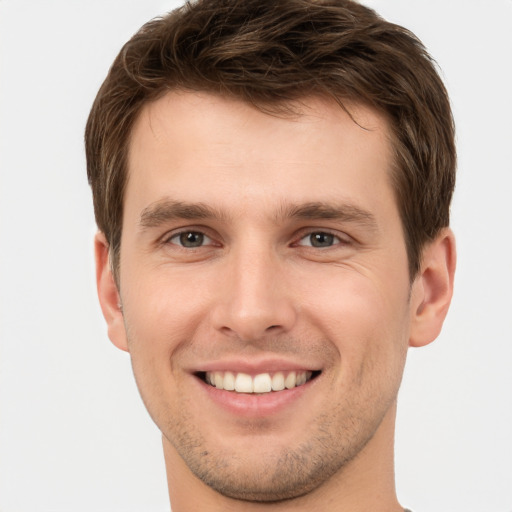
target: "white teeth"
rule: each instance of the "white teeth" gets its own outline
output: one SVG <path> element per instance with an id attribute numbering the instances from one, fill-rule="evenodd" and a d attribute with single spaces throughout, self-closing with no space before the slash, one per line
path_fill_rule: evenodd
<path id="1" fill-rule="evenodd" d="M 277 372 L 272 375 L 268 373 L 263 373 L 253 376 L 245 373 L 241 373 L 214 371 L 216 372 L 206 372 L 205 378 L 206 382 L 218 389 L 230 391 L 235 391 L 239 393 L 255 393 L 259 394 L 274 391 L 281 391 L 285 389 L 292 389 L 306 383 L 312 376 L 312 371 L 292 371 L 286 374 L 285 372 Z"/>
<path id="2" fill-rule="evenodd" d="M 242 393 L 253 393 L 253 380 L 250 375 L 242 373 L 238 373 L 235 380 L 235 391 Z"/>
<path id="3" fill-rule="evenodd" d="M 277 372 L 272 378 L 272 390 L 275 391 L 280 391 L 285 389 L 285 383 L 284 374 L 281 372 Z"/>
<path id="4" fill-rule="evenodd" d="M 259 374 L 254 377 L 253 384 L 253 393 L 266 393 L 272 391 L 272 383 L 271 378 L 269 374 Z"/>
<path id="5" fill-rule="evenodd" d="M 232 391 L 235 390 L 235 377 L 233 373 L 231 372 L 225 372 L 224 376 L 223 387 L 224 390 Z"/>
<path id="6" fill-rule="evenodd" d="M 291 389 L 295 387 L 297 383 L 296 377 L 296 373 L 294 372 L 290 372 L 286 378 L 285 381 L 285 386 L 287 389 Z"/>

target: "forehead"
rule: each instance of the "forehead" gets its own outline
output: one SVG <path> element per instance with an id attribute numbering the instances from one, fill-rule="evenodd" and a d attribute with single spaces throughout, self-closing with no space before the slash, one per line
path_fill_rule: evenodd
<path id="1" fill-rule="evenodd" d="M 171 134 L 189 138 L 198 132 L 199 124 L 205 129 L 233 126 L 258 129 L 262 127 L 266 130 L 272 127 L 289 130 L 300 130 L 306 127 L 312 127 L 317 129 L 339 127 L 353 124 L 353 134 L 361 137 L 366 133 L 366 139 L 370 140 L 369 134 L 374 134 L 371 139 L 379 139 L 386 144 L 391 134 L 385 114 L 365 104 L 352 101 L 345 101 L 341 104 L 328 97 L 318 96 L 307 96 L 291 101 L 253 105 L 239 99 L 206 92 L 185 91 L 177 89 L 169 92 L 155 100 L 145 103 L 141 109 L 132 129 L 130 148 L 150 129 L 153 142 L 161 141 Z M 349 133 L 342 135 L 345 139 Z M 221 136 L 221 131 L 215 134 Z"/>
<path id="2" fill-rule="evenodd" d="M 391 145 L 388 126 L 384 117 L 368 107 L 352 103 L 347 105 L 349 114 L 333 101 L 320 98 L 305 98 L 292 104 L 293 114 L 269 114 L 243 102 L 210 94 L 173 91 L 143 107 L 133 129 L 129 147 L 127 201 L 137 201 L 139 210 L 148 206 L 148 202 L 166 198 L 209 203 L 222 202 L 224 206 L 244 206 L 256 201 L 277 205 L 288 199 L 295 204 L 307 201 L 332 201 L 349 196 L 352 202 L 356 199 L 364 203 L 379 201 L 383 188 L 390 192 Z"/>

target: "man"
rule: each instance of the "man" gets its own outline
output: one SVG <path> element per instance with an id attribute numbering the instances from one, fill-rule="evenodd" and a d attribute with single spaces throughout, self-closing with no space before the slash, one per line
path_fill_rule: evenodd
<path id="1" fill-rule="evenodd" d="M 421 43 L 407 30 L 384 21 L 369 9 L 348 0 L 202 1 L 186 6 L 143 27 L 121 50 L 95 100 L 86 129 L 88 169 L 99 232 L 95 241 L 99 298 L 113 344 L 130 353 L 137 384 L 147 409 L 162 433 L 172 511 L 278 510 L 402 511 L 393 484 L 393 445 L 396 399 L 409 346 L 423 346 L 437 338 L 451 300 L 455 262 L 455 242 L 448 225 L 455 170 L 453 122 L 445 89 Z"/>

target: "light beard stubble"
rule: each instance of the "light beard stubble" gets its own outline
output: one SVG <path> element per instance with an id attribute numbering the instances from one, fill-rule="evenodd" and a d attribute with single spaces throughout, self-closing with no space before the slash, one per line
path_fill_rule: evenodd
<path id="1" fill-rule="evenodd" d="M 142 383 L 137 380 L 138 373 L 134 364 L 134 372 L 141 395 L 150 414 L 166 439 L 197 478 L 221 495 L 241 501 L 270 503 L 298 498 L 312 492 L 337 474 L 342 474 L 345 468 L 358 456 L 374 435 L 392 404 L 395 403 L 400 384 L 406 351 L 386 370 L 387 392 L 383 395 L 382 382 L 375 378 L 378 364 L 370 358 L 366 359 L 337 403 L 317 417 L 307 440 L 296 446 L 285 445 L 276 453 L 269 454 L 258 448 L 257 437 L 261 436 L 263 448 L 265 434 L 271 433 L 272 421 L 264 419 L 248 421 L 247 430 L 256 439 L 248 453 L 224 453 L 214 446 L 209 446 L 198 425 L 199 419 L 192 416 L 186 401 L 180 404 L 179 415 L 165 418 L 153 413 L 151 405 L 145 398 Z M 319 350 L 327 360 L 336 360 L 337 348 L 323 342 L 315 346 L 308 345 L 310 355 Z M 286 344 L 281 341 L 279 348 L 281 353 L 292 353 L 300 351 L 301 343 L 290 339 L 290 350 L 286 352 Z M 179 350 L 191 354 L 200 347 L 182 345 Z M 275 352 L 272 342 L 258 348 Z M 335 376 L 331 376 L 331 389 L 334 385 Z M 187 395 L 176 390 L 182 398 Z M 205 425 L 209 419 L 204 418 Z"/>
<path id="2" fill-rule="evenodd" d="M 184 416 L 169 426 L 167 432 L 175 434 L 165 437 L 176 450 L 193 474 L 212 489 L 224 496 L 238 500 L 252 502 L 278 502 L 301 497 L 313 491 L 329 480 L 333 475 L 341 473 L 358 455 L 372 438 L 383 419 L 393 399 L 378 417 L 366 414 L 364 418 L 343 414 L 343 429 L 336 420 L 340 408 L 350 411 L 350 406 L 340 404 L 334 409 L 318 417 L 314 431 L 308 440 L 295 448 L 283 447 L 280 453 L 270 456 L 265 460 L 258 459 L 257 463 L 237 454 L 229 456 L 206 449 L 206 443 L 198 429 L 190 429 L 192 419 Z M 253 457 L 260 453 L 255 442 Z"/>

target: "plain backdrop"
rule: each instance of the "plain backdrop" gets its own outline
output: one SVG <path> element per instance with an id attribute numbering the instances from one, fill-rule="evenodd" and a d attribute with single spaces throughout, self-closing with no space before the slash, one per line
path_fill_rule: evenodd
<path id="1" fill-rule="evenodd" d="M 92 241 L 95 230 L 90 193 L 86 180 L 82 133 L 92 100 L 120 46 L 147 20 L 178 5 L 171 0 L 0 0 L 0 511 L 7 512 L 161 512 L 169 510 L 160 436 L 141 403 L 131 372 L 129 357 L 110 345 L 95 293 Z M 401 502 L 416 512 L 512 512 L 512 32 L 512 0 L 374 0 L 366 2 L 387 18 L 411 29 L 422 39 L 438 63 L 452 99 L 457 128 L 459 159 L 458 183 L 452 211 L 453 225 L 458 241 L 459 263 L 452 307 L 441 337 L 429 347 L 411 350 L 399 400 L 396 453 L 397 488 Z"/>

